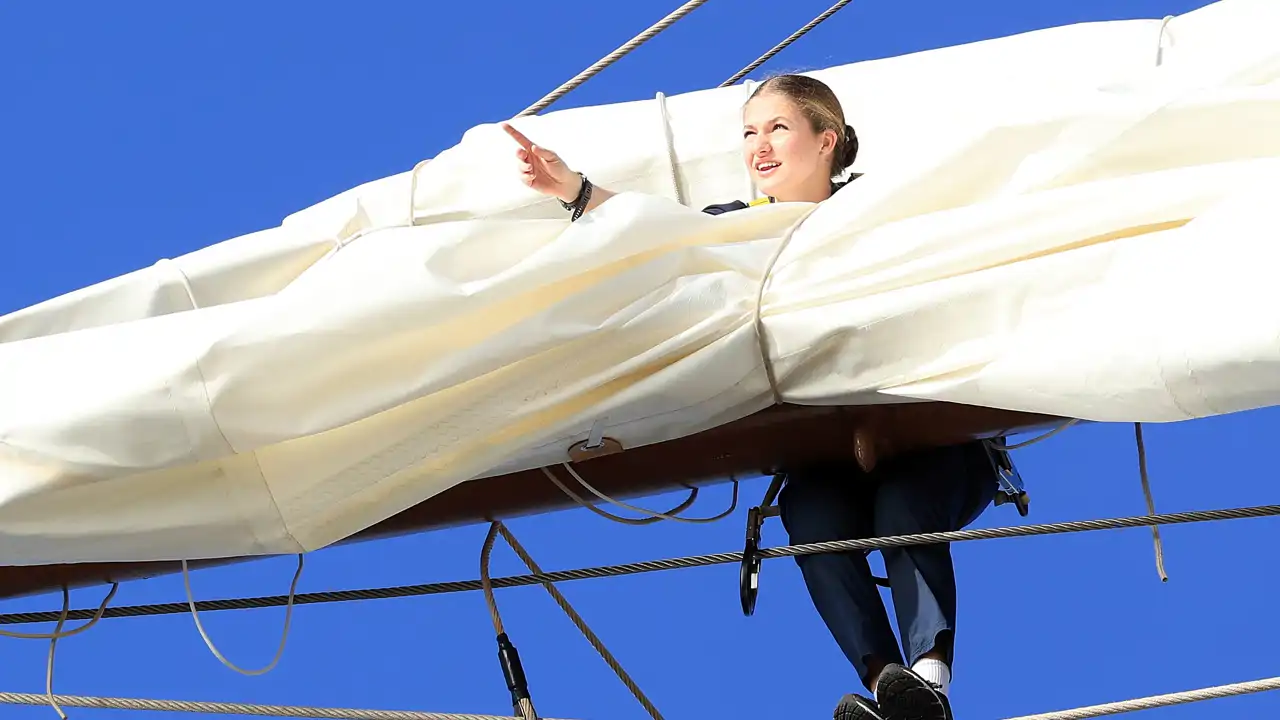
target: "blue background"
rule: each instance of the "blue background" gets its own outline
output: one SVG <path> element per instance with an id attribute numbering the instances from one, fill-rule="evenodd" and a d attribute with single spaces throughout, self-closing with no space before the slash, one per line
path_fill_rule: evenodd
<path id="1" fill-rule="evenodd" d="M 362 182 L 402 171 L 455 143 L 470 126 L 510 117 L 674 8 L 677 0 L 582 3 L 477 2 L 255 3 L 72 3 L 49 1 L 0 8 L 0 204 L 4 258 L 0 313 L 232 237 L 277 224 L 284 216 Z M 1013 716 L 1277 675 L 1271 554 L 1278 528 L 1272 519 L 1165 528 L 1170 583 L 1158 582 L 1148 529 L 966 543 L 954 546 L 962 597 L 954 701 L 961 720 Z M 283 662 L 264 678 L 244 678 L 223 668 L 204 647 L 189 616 L 111 620 L 59 644 L 56 690 L 65 693 L 509 714 L 483 597 L 468 594 L 299 608 Z M 856 680 L 809 603 L 792 560 L 766 561 L 759 611 L 747 619 L 738 610 L 735 565 L 566 584 L 562 589 L 668 718 L 828 718 L 838 695 L 856 688 Z M 858 0 L 761 70 L 818 68 L 1074 22 L 1183 14 L 1203 0 Z M 558 103 L 555 108 L 642 98 L 714 86 L 828 6 L 826 1 L 714 0 Z M 1280 415 L 1271 410 L 1146 429 L 1157 510 L 1164 512 L 1275 502 L 1269 444 Z M 553 718 L 642 718 L 644 713 L 539 587 L 500 591 L 504 619 L 523 656 L 540 713 Z M 1032 492 L 1032 522 L 1143 514 L 1131 425 L 1077 427 L 1016 455 Z M 579 510 L 509 523 L 543 567 L 555 569 L 740 549 L 745 508 L 713 526 L 621 527 Z M 309 556 L 301 591 L 474 578 L 485 526 L 327 550 Z M 202 615 L 223 653 L 246 668 L 265 665 L 278 644 L 283 609 Z M 296 560 L 286 556 L 193 575 L 198 598 L 284 593 Z M 43 692 L 46 642 L 0 639 L 0 690 Z M 1259 695 L 1144 713 L 1143 718 L 1263 717 L 1280 711 L 1280 696 Z M 113 605 L 183 599 L 181 578 L 173 576 L 123 586 Z M 59 608 L 57 594 L 1 603 L 0 612 Z M 1018 524 L 1021 518 L 1010 506 L 989 510 L 978 526 Z M 169 715 L 68 709 L 76 720 Z M 718 512 L 729 498 L 727 485 L 704 493 L 703 514 Z M 5 719 L 51 718 L 51 708 L 5 708 Z M 495 574 L 522 572 L 511 552 L 499 546 Z M 96 605 L 103 590 L 86 588 L 73 594 L 75 607 Z M 744 507 L 759 500 L 765 481 L 744 485 Z M 786 543 L 776 519 L 766 529 L 767 544 Z M 1248 322 L 1247 310 L 1222 322 Z"/>

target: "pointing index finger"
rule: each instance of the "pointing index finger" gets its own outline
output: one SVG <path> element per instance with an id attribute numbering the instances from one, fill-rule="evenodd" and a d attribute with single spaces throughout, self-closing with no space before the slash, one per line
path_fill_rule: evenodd
<path id="1" fill-rule="evenodd" d="M 531 151 L 533 143 L 525 135 L 508 123 L 504 122 L 500 125 L 510 136 L 526 150 Z"/>

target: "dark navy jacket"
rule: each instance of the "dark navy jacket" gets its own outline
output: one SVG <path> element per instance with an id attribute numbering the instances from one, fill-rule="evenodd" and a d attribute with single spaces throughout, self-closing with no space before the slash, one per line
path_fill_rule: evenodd
<path id="1" fill-rule="evenodd" d="M 717 215 L 732 211 L 744 209 L 749 207 L 771 203 L 776 201 L 771 197 L 765 197 L 751 201 L 750 203 L 739 200 L 727 203 L 709 205 L 701 211 L 712 215 Z M 862 175 L 858 173 L 850 176 L 850 179 L 844 182 L 836 183 L 832 183 L 832 194 L 844 187 Z"/>

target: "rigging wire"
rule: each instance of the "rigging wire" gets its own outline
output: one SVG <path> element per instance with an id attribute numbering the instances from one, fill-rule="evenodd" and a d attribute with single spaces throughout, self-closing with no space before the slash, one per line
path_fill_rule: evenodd
<path id="1" fill-rule="evenodd" d="M 665 30 L 703 4 L 708 0 L 690 0 L 673 12 L 596 62 L 518 114 L 517 117 L 525 117 L 542 111 L 597 74 Z M 719 85 L 725 87 L 734 84 L 811 31 L 849 4 L 853 0 L 840 0 L 831 7 Z"/>
<path id="2" fill-rule="evenodd" d="M 247 715 L 267 717 L 317 718 L 336 720 L 522 720 L 508 716 L 436 713 L 416 711 L 376 710 L 260 705 L 237 703 L 59 695 L 56 701 L 66 707 L 147 711 L 202 713 L 229 715 Z M 1280 690 L 1280 677 L 1270 678 L 1067 710 L 1009 718 L 1005 720 L 1081 720 L 1270 691 Z M 47 701 L 45 696 L 37 694 L 0 692 L 0 704 L 23 705 L 44 705 Z"/>
<path id="3" fill-rule="evenodd" d="M 1153 494 L 1151 489 L 1142 423 L 1135 421 L 1134 426 L 1140 478 L 1145 501 L 1150 515 L 1155 515 L 1155 510 Z M 990 447 L 1006 451 L 1021 449 L 1044 441 L 1081 422 L 1079 419 L 1071 419 L 1042 434 L 1016 444 L 1002 446 L 990 440 L 983 441 Z M 1162 582 L 1168 582 L 1168 576 L 1165 568 L 1163 544 L 1158 525 L 1150 525 L 1152 531 L 1157 571 Z"/>
<path id="4" fill-rule="evenodd" d="M 417 711 L 329 708 L 301 706 L 264 705 L 228 702 L 220 702 L 60 695 L 55 698 L 64 707 L 144 711 L 200 713 L 219 715 L 244 715 L 266 717 L 315 718 L 330 720 L 522 720 L 514 717 L 471 714 L 438 713 Z M 23 705 L 44 705 L 48 700 L 41 694 L 0 692 L 0 704 Z"/>
<path id="5" fill-rule="evenodd" d="M 664 720 L 662 715 L 585 621 L 552 583 L 544 581 L 543 586 L 566 615 L 654 720 Z M 493 546 L 498 534 L 503 538 L 529 570 L 536 575 L 542 573 L 541 569 L 515 537 L 501 521 L 495 521 L 491 525 L 481 553 L 481 578 L 485 598 L 491 614 L 495 630 L 501 641 L 506 635 L 493 592 L 493 586 L 489 579 L 489 565 Z M 531 700 L 524 696 L 521 700 L 521 708 L 527 720 L 537 720 L 533 714 Z M 523 709 L 528 702 L 528 710 Z"/>
<path id="6" fill-rule="evenodd" d="M 1269 691 L 1280 690 L 1280 677 L 1265 679 L 1206 688 L 1080 708 L 1012 718 L 1007 720 L 1081 720 L 1144 710 Z"/>
<path id="7" fill-rule="evenodd" d="M 841 0 L 787 38 L 751 63 L 720 84 L 719 87 L 727 87 L 737 82 L 772 58 L 784 49 L 805 35 L 851 2 L 853 0 Z"/>
<path id="8" fill-rule="evenodd" d="M 1133 528 L 1280 516 L 1280 505 L 1259 506 L 1062 522 L 835 541 L 810 544 L 761 548 L 759 557 L 769 559 L 816 554 L 880 549 L 884 548 Z M 493 578 L 492 587 L 513 587 L 735 563 L 742 560 L 742 551 L 737 551 Z M 480 579 L 426 584 L 295 594 L 292 599 L 295 605 L 329 603 L 455 593 L 483 590 Z M 289 603 L 289 595 L 199 601 L 194 604 L 201 611 L 278 607 Z M 136 617 L 175 614 L 189 612 L 187 602 L 99 608 L 102 617 Z M 0 625 L 57 621 L 61 613 L 47 611 L 0 614 Z M 68 613 L 69 620 L 88 617 L 95 611 L 79 609 Z"/>
<path id="9" fill-rule="evenodd" d="M 706 0 L 691 0 L 680 7 L 587 68 L 517 115 L 521 117 L 536 114 L 567 94 L 606 68 L 660 33 L 708 1 Z"/>
<path id="10" fill-rule="evenodd" d="M 43 622 L 88 619 L 87 623 L 68 631 L 61 631 L 61 624 L 54 633 L 22 633 L 0 630 L 0 637 L 6 637 L 18 639 L 41 639 L 54 640 L 70 637 L 84 632 L 94 626 L 102 619 L 110 616 L 109 604 L 119 589 L 119 582 L 113 583 L 111 588 L 96 610 L 86 608 L 65 612 L 50 612 L 32 613 L 37 618 L 29 622 Z"/>
<path id="11" fill-rule="evenodd" d="M 1280 506 L 1272 506 L 1154 515 L 1016 527 L 970 530 L 778 547 L 760 551 L 761 557 L 782 557 L 876 547 L 895 547 L 943 542 L 1139 527 L 1153 523 L 1174 524 L 1280 515 Z M 393 711 L 285 707 L 221 703 L 51 695 L 51 679 L 45 695 L 0 693 L 0 704 L 43 704 L 114 709 L 195 712 L 286 717 L 341 718 L 352 720 L 512 720 L 508 717 Z M 543 584 L 608 662 L 613 658 L 550 582 L 618 575 L 738 561 L 739 553 L 729 553 L 548 573 L 542 571 L 501 523 L 495 523 L 486 544 L 490 550 L 496 534 L 502 534 L 533 573 L 529 575 L 487 581 L 487 549 L 481 588 L 491 595 L 493 587 Z M 1102 716 L 1280 689 L 1280 678 L 1267 679 L 1010 719 L 1015 720 L 1083 720 Z M 369 596 L 399 597 L 408 594 L 430 594 L 423 589 L 450 593 L 472 588 L 473 583 L 444 583 L 433 586 L 407 586 L 418 592 L 387 595 L 386 590 L 290 595 L 283 602 L 321 602 L 363 598 L 338 596 L 365 593 Z M 259 598 L 235 601 L 206 601 L 226 610 L 236 603 L 241 607 L 263 607 L 281 604 L 274 598 Z M 0 623 L 43 622 L 47 613 L 23 613 L 0 616 Z M 165 605 L 115 607 L 126 615 L 162 614 L 143 610 L 163 609 Z M 118 583 L 93 615 L 93 621 L 74 632 L 81 632 L 101 619 Z M 60 624 L 85 610 L 68 612 L 65 608 L 54 616 Z M 61 638 L 73 633 L 56 632 L 49 635 L 26 635 L 30 637 Z M 620 665 L 614 669 L 632 687 Z M 494 605 L 496 628 L 502 626 Z M 633 692 L 641 699 L 638 687 Z"/>

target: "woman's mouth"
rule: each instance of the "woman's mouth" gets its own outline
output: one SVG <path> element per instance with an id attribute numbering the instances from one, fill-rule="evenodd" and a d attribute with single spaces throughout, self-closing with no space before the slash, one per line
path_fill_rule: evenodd
<path id="1" fill-rule="evenodd" d="M 780 163 L 776 161 L 765 161 L 757 164 L 756 166 L 757 174 L 762 177 L 767 177 L 777 170 L 778 167 L 780 167 Z"/>

